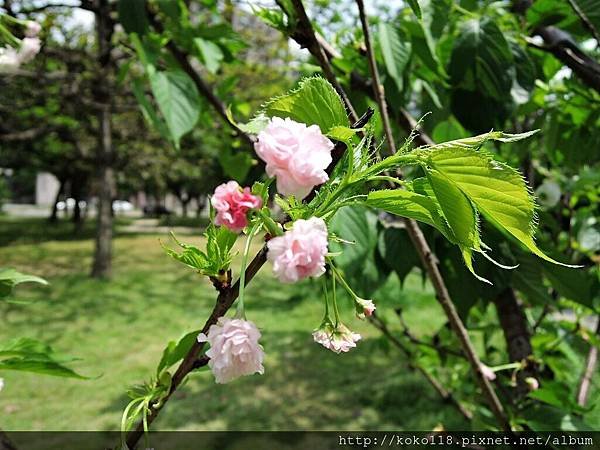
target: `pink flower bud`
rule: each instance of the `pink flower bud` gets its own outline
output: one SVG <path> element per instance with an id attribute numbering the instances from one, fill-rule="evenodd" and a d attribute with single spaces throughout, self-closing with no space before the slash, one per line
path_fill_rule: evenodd
<path id="1" fill-rule="evenodd" d="M 214 374 L 216 383 L 224 384 L 242 376 L 251 375 L 255 373 L 264 374 L 264 368 L 262 364 L 264 359 L 264 352 L 262 347 L 258 342 L 262 335 L 254 323 L 246 320 L 221 317 L 218 322 L 210 327 L 207 335 L 200 333 L 198 337 L 198 342 L 209 342 L 211 349 L 205 353 L 210 359 L 208 364 Z"/>
<path id="2" fill-rule="evenodd" d="M 262 207 L 262 200 L 260 197 L 253 195 L 248 187 L 242 189 L 236 181 L 230 181 L 217 187 L 211 199 L 211 203 L 217 212 L 215 219 L 215 224 L 224 226 L 237 233 L 243 230 L 248 224 L 247 214 L 248 210 Z"/>
<path id="3" fill-rule="evenodd" d="M 491 368 L 484 364 L 481 364 L 480 368 L 482 373 L 484 377 L 491 381 L 495 380 L 496 379 L 496 375 L 495 373 Z"/>
<path id="4" fill-rule="evenodd" d="M 533 391 L 539 389 L 539 382 L 536 378 L 532 377 L 529 377 L 525 378 L 525 382 L 526 382 L 530 390 Z"/>
<path id="5" fill-rule="evenodd" d="M 283 283 L 293 283 L 308 277 L 317 277 L 325 273 L 325 256 L 328 250 L 328 234 L 325 222 L 320 218 L 313 217 L 307 220 L 300 219 L 295 221 L 291 230 L 287 231 L 281 236 L 275 237 L 267 242 L 268 252 L 267 257 L 273 264 L 273 270 L 276 277 Z"/>
<path id="6" fill-rule="evenodd" d="M 331 152 L 334 147 L 333 143 L 321 133 L 320 128 L 316 125 L 306 126 L 306 124 L 296 122 L 288 118 L 282 119 L 274 116 L 263 131 L 258 134 L 258 140 L 255 144 L 255 150 L 257 154 L 266 164 L 266 172 L 271 177 L 276 177 L 278 192 L 284 195 L 294 195 L 297 199 L 302 199 L 307 196 L 314 186 L 324 183 L 329 177 L 325 170 L 332 161 Z"/>
<path id="7" fill-rule="evenodd" d="M 27 37 L 22 40 L 21 47 L 18 53 L 21 65 L 32 61 L 39 52 L 41 47 L 41 42 L 39 38 L 35 37 Z"/>

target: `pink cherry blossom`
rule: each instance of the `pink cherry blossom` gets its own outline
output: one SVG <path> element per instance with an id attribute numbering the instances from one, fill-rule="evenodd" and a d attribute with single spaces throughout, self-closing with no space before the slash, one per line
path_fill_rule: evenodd
<path id="1" fill-rule="evenodd" d="M 34 59 L 39 52 L 41 47 L 41 42 L 39 38 L 35 37 L 25 37 L 22 41 L 20 49 L 18 53 L 19 55 L 20 63 L 23 64 L 27 63 Z"/>
<path id="2" fill-rule="evenodd" d="M 356 346 L 356 344 L 361 338 L 360 334 L 352 332 L 344 325 L 340 323 L 335 327 L 330 323 L 324 323 L 320 328 L 313 333 L 313 337 L 314 341 L 322 345 L 326 348 L 336 353 L 347 352 Z"/>
<path id="3" fill-rule="evenodd" d="M 224 384 L 242 376 L 251 375 L 255 373 L 264 374 L 263 364 L 264 354 L 263 348 L 258 342 L 261 336 L 260 332 L 253 322 L 241 319 L 232 319 L 221 317 L 218 322 L 210 327 L 207 335 L 200 333 L 198 337 L 198 342 L 208 342 L 211 348 L 205 353 L 210 359 L 208 364 L 214 374 L 216 383 Z"/>
<path id="4" fill-rule="evenodd" d="M 308 277 L 317 277 L 325 273 L 325 256 L 328 250 L 328 234 L 325 222 L 320 218 L 313 217 L 307 220 L 300 219 L 295 221 L 292 229 L 287 231 L 281 236 L 275 237 L 267 242 L 268 252 L 267 257 L 273 264 L 273 270 L 276 277 L 283 283 L 293 283 Z"/>
<path id="5" fill-rule="evenodd" d="M 262 207 L 262 201 L 260 197 L 253 195 L 248 187 L 242 189 L 236 181 L 230 181 L 217 187 L 211 199 L 211 203 L 217 212 L 215 220 L 215 225 L 222 225 L 235 232 L 241 232 L 248 224 L 247 214 L 248 210 Z"/>
<path id="6" fill-rule="evenodd" d="M 527 377 L 525 380 L 526 384 L 527 384 L 529 389 L 532 391 L 539 389 L 540 385 L 539 381 L 536 378 L 532 377 Z"/>
<path id="7" fill-rule="evenodd" d="M 38 23 L 34 21 L 27 21 L 26 25 L 25 36 L 30 38 L 34 38 L 37 37 L 41 30 L 41 25 Z"/>
<path id="8" fill-rule="evenodd" d="M 306 197 L 314 186 L 324 183 L 329 177 L 325 170 L 332 161 L 331 152 L 334 147 L 333 143 L 321 133 L 320 128 L 316 125 L 307 126 L 303 123 L 296 122 L 288 118 L 273 117 L 266 128 L 258 134 L 258 140 L 255 144 L 255 150 L 258 155 L 266 164 L 266 172 L 271 177 L 276 177 L 278 192 L 284 195 L 293 195 L 299 199 Z"/>

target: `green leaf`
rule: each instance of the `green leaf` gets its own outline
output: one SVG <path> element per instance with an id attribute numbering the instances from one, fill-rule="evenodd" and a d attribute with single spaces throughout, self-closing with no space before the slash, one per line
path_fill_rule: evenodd
<path id="1" fill-rule="evenodd" d="M 449 68 L 449 72 L 453 86 L 481 93 L 496 99 L 502 99 L 511 90 L 514 74 L 513 56 L 510 48 L 502 32 L 494 22 L 487 18 L 469 20 L 463 23 L 453 48 Z"/>
<path id="2" fill-rule="evenodd" d="M 10 295 L 14 287 L 19 284 L 29 282 L 33 282 L 46 285 L 49 283 L 45 280 L 36 276 L 24 274 L 12 269 L 5 268 L 7 269 L 0 269 L 0 298 Z"/>
<path id="3" fill-rule="evenodd" d="M 441 210 L 435 199 L 428 196 L 405 190 L 396 189 L 398 190 L 382 190 L 370 192 L 367 199 L 366 204 L 375 208 L 381 209 L 392 214 L 416 220 L 430 225 L 436 228 L 446 236 L 450 240 L 455 242 L 451 231 L 442 216 Z"/>
<path id="4" fill-rule="evenodd" d="M 137 100 L 145 120 L 155 128 L 164 139 L 169 139 L 169 132 L 165 123 L 156 112 L 154 107 L 144 93 L 144 89 L 140 79 L 133 79 L 132 90 Z"/>
<path id="5" fill-rule="evenodd" d="M 184 250 L 180 253 L 179 253 L 163 245 L 165 252 L 174 259 L 188 266 L 189 267 L 199 271 L 205 271 L 209 266 L 209 260 L 205 253 L 195 246 L 183 243 L 178 240 L 172 232 L 171 235 L 172 239 Z"/>
<path id="6" fill-rule="evenodd" d="M 353 129 L 345 126 L 336 126 L 331 128 L 327 134 L 326 134 L 329 138 L 349 144 L 354 136 L 356 135 L 357 129 Z"/>
<path id="7" fill-rule="evenodd" d="M 194 39 L 194 42 L 200 53 L 201 59 L 205 66 L 208 71 L 215 74 L 218 70 L 224 57 L 223 53 L 220 47 L 212 41 L 208 40 L 199 37 Z"/>
<path id="8" fill-rule="evenodd" d="M 198 119 L 200 111 L 199 107 L 200 103 L 200 98 L 197 89 L 195 85 L 188 75 L 181 71 L 156 71 L 153 66 L 148 66 L 148 73 L 152 90 L 162 115 L 165 120 L 172 139 L 177 147 L 180 140 L 183 135 L 192 130 Z"/>
<path id="9" fill-rule="evenodd" d="M 291 119 L 309 125 L 318 125 L 323 133 L 327 133 L 333 128 L 338 126 L 349 127 L 350 125 L 345 108 L 339 95 L 327 80 L 320 77 L 304 78 L 299 84 L 298 88 L 280 97 L 273 99 L 264 106 L 264 113 L 270 117 L 274 116 Z"/>
<path id="10" fill-rule="evenodd" d="M 50 346 L 34 339 L 26 338 L 19 338 L 0 346 L 0 370 L 11 370 L 33 372 L 53 376 L 84 379 L 88 378 L 77 373 L 73 370 L 63 364 L 66 358 L 58 358 Z M 72 360 L 71 357 L 66 360 Z"/>
<path id="11" fill-rule="evenodd" d="M 387 73 L 393 80 L 397 87 L 399 92 L 403 92 L 404 77 L 404 73 L 410 59 L 412 43 L 405 37 L 399 28 L 384 22 L 379 23 L 379 30 L 378 37 Z"/>
<path id="12" fill-rule="evenodd" d="M 414 14 L 418 17 L 417 18 L 421 19 L 422 15 L 421 9 L 419 4 L 418 0 L 409 0 L 407 1 Z"/>
<path id="13" fill-rule="evenodd" d="M 444 175 L 434 169 L 428 172 L 428 178 L 444 216 L 460 249 L 465 263 L 470 272 L 481 281 L 491 283 L 475 273 L 472 260 L 472 250 L 480 251 L 480 239 L 477 212 L 469 200 L 458 187 L 457 185 Z"/>
<path id="14" fill-rule="evenodd" d="M 127 33 L 136 33 L 142 36 L 147 32 L 149 25 L 146 10 L 146 0 L 119 0 L 117 7 L 119 21 Z"/>
<path id="15" fill-rule="evenodd" d="M 344 207 L 337 211 L 328 227 L 335 235 L 353 244 L 343 244 L 332 241 L 331 252 L 341 252 L 341 254 L 335 257 L 335 263 L 342 270 L 347 281 L 358 295 L 368 297 L 379 287 L 386 274 L 381 271 L 376 261 L 375 256 L 378 239 L 377 226 L 377 216 L 370 209 L 363 207 Z"/>
<path id="16" fill-rule="evenodd" d="M 163 370 L 167 370 L 172 366 L 184 358 L 196 340 L 200 331 L 196 330 L 181 337 L 177 343 L 174 341 L 170 341 L 166 348 L 164 349 L 162 357 L 157 368 L 157 377 L 160 377 L 160 375 Z"/>
<path id="17" fill-rule="evenodd" d="M 513 236 L 533 253 L 546 260 L 561 265 L 545 254 L 537 246 L 533 238 L 536 227 L 535 206 L 534 201 L 520 173 L 506 164 L 496 161 L 488 152 L 476 150 L 487 140 L 492 139 L 507 143 L 527 137 L 530 133 L 519 135 L 510 135 L 494 132 L 483 135 L 434 146 L 425 151 L 427 155 L 425 161 L 428 167 L 439 171 L 455 183 L 485 217 L 498 228 Z"/>

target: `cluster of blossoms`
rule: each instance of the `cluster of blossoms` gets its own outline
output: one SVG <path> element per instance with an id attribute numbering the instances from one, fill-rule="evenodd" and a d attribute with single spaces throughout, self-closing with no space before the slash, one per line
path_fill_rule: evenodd
<path id="1" fill-rule="evenodd" d="M 41 47 L 41 41 L 38 36 L 41 30 L 41 27 L 39 23 L 32 21 L 27 21 L 25 28 L 25 36 L 22 40 L 18 49 L 9 46 L 0 48 L 0 70 L 13 70 L 18 69 L 21 65 L 29 62 L 34 59 L 39 52 Z"/>
<path id="2" fill-rule="evenodd" d="M 285 196 L 293 196 L 298 200 L 304 199 L 315 187 L 330 179 L 326 170 L 332 162 L 333 144 L 316 125 L 309 126 L 292 120 L 274 117 L 258 135 L 255 150 L 257 154 L 266 164 L 266 173 L 275 178 L 278 193 Z M 325 221 L 319 217 L 312 217 L 306 220 L 298 219 L 283 233 L 270 239 L 267 244 L 267 259 L 272 263 L 274 276 L 283 283 L 294 283 L 310 277 L 319 277 L 326 273 L 326 258 L 328 254 L 328 230 Z M 240 376 L 264 372 L 263 362 L 264 356 L 263 348 L 258 342 L 261 335 L 257 327 L 238 313 L 235 319 L 222 318 L 205 333 L 198 336 L 198 342 L 208 342 L 212 348 L 205 354 L 210 358 L 209 365 L 218 383 L 226 383 Z M 211 199 L 211 204 L 216 212 L 214 223 L 239 233 L 249 225 L 249 214 L 263 206 L 263 201 L 247 187 L 243 188 L 235 181 L 230 181 L 217 187 Z M 351 331 L 339 321 L 336 310 L 335 324 L 327 314 L 322 324 L 313 334 L 314 341 L 336 353 L 346 352 L 355 347 L 361 336 Z M 357 315 L 362 318 L 373 314 L 375 306 L 371 300 L 361 299 L 352 293 L 357 309 Z"/>

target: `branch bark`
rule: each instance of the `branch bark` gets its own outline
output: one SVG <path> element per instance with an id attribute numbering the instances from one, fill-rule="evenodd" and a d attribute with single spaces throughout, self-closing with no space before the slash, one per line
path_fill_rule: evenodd
<path id="1" fill-rule="evenodd" d="M 533 35 L 538 35 L 543 39 L 545 46 L 537 48 L 551 53 L 564 64 L 568 67 L 587 85 L 600 93 L 600 64 L 580 49 L 568 33 L 556 27 L 550 26 L 546 27 L 542 26 L 537 28 L 533 31 Z M 524 16 L 527 11 L 532 4 L 534 0 L 513 0 L 512 9 L 515 13 Z"/>
<path id="2" fill-rule="evenodd" d="M 595 344 L 591 343 L 587 357 L 584 372 L 583 372 L 579 386 L 577 397 L 577 402 L 580 406 L 585 407 L 588 398 L 593 376 L 596 370 L 598 355 L 598 349 Z M 600 317 L 598 317 L 595 333 L 596 336 L 600 336 Z"/>
<path id="3" fill-rule="evenodd" d="M 99 124 L 97 157 L 99 190 L 98 195 L 97 228 L 96 233 L 94 258 L 91 276 L 97 278 L 107 278 L 111 276 L 112 254 L 113 222 L 112 205 L 116 183 L 114 169 L 114 151 L 112 139 L 112 120 L 111 103 L 112 99 L 110 82 L 111 78 L 111 43 L 114 25 L 110 17 L 111 6 L 108 0 L 98 0 L 96 6 L 96 26 L 98 42 L 98 61 L 99 71 L 98 82 L 94 90 L 94 100 L 99 105 L 98 120 Z"/>

